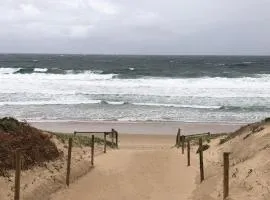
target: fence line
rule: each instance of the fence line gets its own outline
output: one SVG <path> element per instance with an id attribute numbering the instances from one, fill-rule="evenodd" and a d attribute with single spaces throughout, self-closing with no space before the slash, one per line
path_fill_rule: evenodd
<path id="1" fill-rule="evenodd" d="M 176 136 L 176 147 L 179 148 L 179 144 L 181 144 L 182 148 L 182 153 L 183 155 L 184 151 L 183 149 L 186 141 L 187 145 L 187 166 L 190 166 L 190 142 L 193 137 L 195 138 L 199 137 L 199 143 L 198 141 L 199 146 L 197 152 L 199 155 L 199 160 L 200 166 L 199 164 L 200 172 L 200 178 L 201 184 L 205 179 L 204 172 L 204 168 L 203 151 L 206 150 L 203 145 L 203 139 L 201 139 L 205 136 L 211 136 L 210 132 L 207 133 L 195 134 L 184 136 L 183 134 L 181 137 L 180 132 L 181 129 L 179 128 L 177 133 Z M 230 168 L 229 161 L 229 156 L 230 152 L 224 152 L 223 155 L 223 199 L 226 200 L 229 195 L 229 166 Z"/>
<path id="2" fill-rule="evenodd" d="M 191 138 L 193 137 L 196 137 L 201 136 L 199 137 L 207 136 L 211 136 L 211 133 L 209 132 L 205 133 L 193 134 L 191 134 L 186 136 Z"/>
<path id="3" fill-rule="evenodd" d="M 24 160 L 28 158 L 22 156 L 25 150 L 23 149 L 17 149 L 11 154 L 6 154 L 8 155 L 2 154 L 0 156 L 0 158 L 7 158 L 11 156 L 12 158 L 11 166 L 15 169 L 14 190 L 14 200 L 20 200 L 21 196 L 20 192 L 21 184 L 21 170 L 24 169 Z M 111 146 L 113 148 L 118 148 L 119 136 L 118 132 L 115 130 L 113 128 L 111 132 L 80 132 L 74 131 L 74 136 L 78 135 L 76 134 L 100 134 L 100 133 L 104 134 L 104 148 L 103 152 L 106 153 L 107 149 L 107 141 L 108 143 L 106 136 L 110 134 L 112 138 L 115 138 Z M 68 140 L 68 150 L 66 172 L 66 180 L 65 182 L 68 187 L 70 184 L 71 164 L 72 160 L 72 156 L 73 137 L 69 137 Z M 94 160 L 95 140 L 95 136 L 91 135 L 91 166 L 95 165 L 94 164 Z M 35 157 L 33 158 L 37 158 L 39 157 L 37 148 L 34 148 L 32 153 L 31 154 Z"/>
<path id="4" fill-rule="evenodd" d="M 187 166 L 190 166 L 190 142 L 192 137 L 196 137 L 201 136 L 199 139 L 199 147 L 197 152 L 199 153 L 200 169 L 200 179 L 202 183 L 205 178 L 204 173 L 203 146 L 203 142 L 202 137 L 205 135 L 210 135 L 210 133 L 196 134 L 186 136 L 182 135 L 181 137 L 181 130 L 179 127 L 176 137 L 176 147 L 182 146 L 182 152 L 184 155 L 185 142 L 187 142 Z M 15 159 L 14 165 L 15 169 L 15 180 L 14 185 L 15 183 L 14 194 L 14 200 L 20 200 L 20 185 L 21 169 L 23 166 L 23 160 L 21 156 L 22 149 L 17 149 L 14 155 L 14 161 Z M 223 198 L 226 199 L 229 195 L 229 152 L 224 152 L 223 155 L 224 166 L 223 175 Z M 112 147 L 118 148 L 118 142 L 119 136 L 116 130 L 113 129 L 109 132 L 80 132 L 74 131 L 74 136 L 78 135 L 76 134 L 104 134 L 104 148 L 103 152 L 106 153 L 107 149 L 107 135 L 110 135 L 112 140 Z M 69 186 L 70 182 L 71 160 L 72 148 L 73 138 L 70 136 L 68 144 L 67 170 L 66 177 L 66 185 Z M 91 165 L 94 166 L 94 158 L 95 140 L 95 136 L 91 135 Z M 35 157 L 38 157 L 36 149 L 34 151 Z"/>
<path id="5" fill-rule="evenodd" d="M 104 134 L 104 139 L 107 139 L 106 138 L 106 136 L 109 135 L 111 136 L 111 139 L 112 147 L 118 148 L 119 138 L 118 133 L 115 129 L 111 129 L 111 131 L 109 132 L 92 131 L 74 131 L 74 136 L 76 136 L 78 134 Z M 106 145 L 105 142 L 106 144 L 105 140 L 104 141 L 104 146 Z M 105 146 L 104 149 L 104 153 L 106 153 L 105 148 Z M 115 137 L 115 141 L 114 143 L 114 139 Z"/>

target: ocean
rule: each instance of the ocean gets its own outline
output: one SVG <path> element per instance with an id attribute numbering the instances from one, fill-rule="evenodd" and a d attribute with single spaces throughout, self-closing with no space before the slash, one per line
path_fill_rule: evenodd
<path id="1" fill-rule="evenodd" d="M 193 122 L 214 122 L 231 123 L 254 122 L 269 117 L 270 107 L 270 56 L 155 56 L 109 55 L 64 55 L 0 54 L 0 117 L 11 116 L 22 120 L 35 121 L 51 121 L 64 120 L 89 121 L 93 120 L 134 121 L 170 121 Z"/>

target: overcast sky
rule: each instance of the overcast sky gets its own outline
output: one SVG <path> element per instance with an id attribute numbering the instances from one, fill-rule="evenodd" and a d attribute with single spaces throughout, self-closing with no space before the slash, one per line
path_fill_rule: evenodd
<path id="1" fill-rule="evenodd" d="M 0 0 L 0 52 L 33 53 L 82 53 L 87 54 L 91 53 L 112 54 L 228 54 L 232 55 L 239 54 L 270 55 L 270 0 Z"/>

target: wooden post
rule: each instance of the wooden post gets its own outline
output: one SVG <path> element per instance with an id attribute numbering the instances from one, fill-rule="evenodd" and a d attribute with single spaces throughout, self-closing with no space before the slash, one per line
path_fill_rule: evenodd
<path id="1" fill-rule="evenodd" d="M 181 137 L 181 129 L 179 127 L 178 132 L 178 136 L 177 147 L 179 148 L 180 147 Z"/>
<path id="2" fill-rule="evenodd" d="M 200 167 L 200 177 L 201 183 L 204 179 L 204 170 L 203 157 L 203 153 L 202 142 L 202 138 L 199 138 L 199 153 Z"/>
<path id="3" fill-rule="evenodd" d="M 106 133 L 104 133 L 104 153 L 106 153 L 107 144 L 106 139 Z"/>
<path id="4" fill-rule="evenodd" d="M 182 149 L 182 154 L 184 154 L 185 142 L 185 136 L 184 135 L 180 137 L 182 138 L 181 141 L 182 145 L 181 143 Z"/>
<path id="5" fill-rule="evenodd" d="M 225 152 L 223 153 L 224 163 L 224 173 L 223 188 L 223 199 L 226 199 L 228 197 L 229 193 L 229 152 Z"/>
<path id="6" fill-rule="evenodd" d="M 176 144 L 175 144 L 178 149 L 179 146 L 179 138 L 180 134 L 180 130 L 179 128 L 176 136 Z"/>
<path id="7" fill-rule="evenodd" d="M 116 147 L 118 150 L 118 133 L 119 132 L 115 131 L 116 135 Z"/>
<path id="8" fill-rule="evenodd" d="M 74 132 L 74 136 L 76 136 L 77 132 L 75 130 Z"/>
<path id="9" fill-rule="evenodd" d="M 111 139 L 112 147 L 114 147 L 114 129 L 112 129 L 111 132 Z"/>
<path id="10" fill-rule="evenodd" d="M 190 166 L 190 141 L 188 138 L 187 143 L 187 166 Z"/>
<path id="11" fill-rule="evenodd" d="M 19 149 L 17 149 L 16 152 L 16 165 L 15 180 L 15 189 L 14 200 L 19 200 L 20 198 L 20 184 L 21 168 L 21 153 Z"/>
<path id="12" fill-rule="evenodd" d="M 66 181 L 66 185 L 69 186 L 70 178 L 70 173 L 71 159 L 72 144 L 72 139 L 70 136 L 69 140 L 68 153 L 67 164 L 67 168 Z"/>
<path id="13" fill-rule="evenodd" d="M 92 135 L 91 148 L 91 165 L 94 166 L 94 143 L 95 137 L 96 136 Z"/>

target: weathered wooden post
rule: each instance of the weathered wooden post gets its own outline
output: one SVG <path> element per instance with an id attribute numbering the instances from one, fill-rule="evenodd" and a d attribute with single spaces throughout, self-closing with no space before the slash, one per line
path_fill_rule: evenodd
<path id="1" fill-rule="evenodd" d="M 106 153 L 107 144 L 106 137 L 106 135 L 108 134 L 104 133 L 104 153 Z"/>
<path id="2" fill-rule="evenodd" d="M 182 144 L 181 143 L 182 149 L 182 154 L 184 154 L 185 144 L 185 136 L 183 136 L 185 135 L 181 136 L 181 142 Z"/>
<path id="3" fill-rule="evenodd" d="M 177 148 L 178 142 L 178 134 L 179 136 L 178 131 L 176 137 L 175 145 Z"/>
<path id="4" fill-rule="evenodd" d="M 118 133 L 119 132 L 115 131 L 116 137 L 116 147 L 118 150 Z"/>
<path id="5" fill-rule="evenodd" d="M 224 173 L 223 188 L 223 199 L 226 199 L 228 197 L 229 193 L 229 154 L 231 153 L 227 152 L 225 152 L 223 153 L 224 165 Z"/>
<path id="6" fill-rule="evenodd" d="M 69 140 L 68 151 L 67 166 L 66 182 L 66 185 L 69 186 L 70 178 L 71 159 L 72 144 L 72 139 L 70 136 Z"/>
<path id="7" fill-rule="evenodd" d="M 17 148 L 15 155 L 16 159 L 15 166 L 16 164 L 15 180 L 15 189 L 14 198 L 15 200 L 19 200 L 20 198 L 20 184 L 21 168 L 21 151 L 18 149 Z"/>
<path id="8" fill-rule="evenodd" d="M 114 129 L 112 129 L 111 132 L 111 137 L 112 149 L 114 146 Z"/>
<path id="9" fill-rule="evenodd" d="M 190 166 L 190 139 L 188 139 L 187 142 L 187 166 Z"/>
<path id="10" fill-rule="evenodd" d="M 202 138 L 199 138 L 199 153 L 200 167 L 200 177 L 201 183 L 204 179 L 204 171 L 203 156 L 203 151 L 202 142 Z"/>
<path id="11" fill-rule="evenodd" d="M 178 149 L 180 147 L 181 137 L 181 130 L 179 127 L 177 135 L 177 142 L 176 143 Z"/>
<path id="12" fill-rule="evenodd" d="M 95 137 L 96 136 L 92 135 L 91 146 L 91 165 L 94 166 L 94 143 Z"/>
<path id="13" fill-rule="evenodd" d="M 179 137 L 180 129 L 178 129 L 176 137 L 176 141 L 175 145 L 178 149 L 179 145 Z"/>

